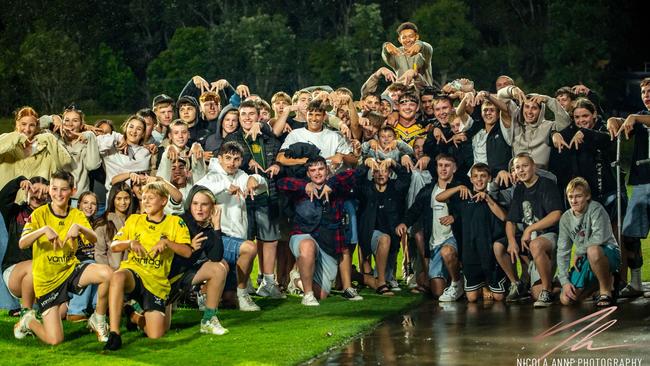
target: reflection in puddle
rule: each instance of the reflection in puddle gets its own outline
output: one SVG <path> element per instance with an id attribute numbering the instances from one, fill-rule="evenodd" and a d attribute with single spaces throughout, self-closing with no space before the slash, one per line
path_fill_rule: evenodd
<path id="1" fill-rule="evenodd" d="M 563 307 L 558 305 L 547 309 L 535 309 L 529 304 L 506 305 L 498 302 L 473 304 L 459 303 L 436 303 L 430 301 L 407 313 L 387 320 L 373 331 L 312 362 L 316 365 L 432 365 L 518 365 L 542 355 L 575 332 L 585 327 L 586 323 L 578 325 L 572 330 L 535 342 L 534 337 L 560 322 L 567 324 L 594 312 L 592 304 L 588 303 L 578 307 Z M 616 324 L 593 340 L 595 346 L 604 346 L 618 344 L 631 344 L 630 348 L 595 351 L 581 350 L 573 352 L 569 349 L 579 338 L 549 356 L 548 365 L 552 365 L 551 357 L 565 360 L 566 364 L 578 365 L 578 359 L 630 360 L 642 358 L 643 364 L 650 363 L 650 300 L 638 299 L 630 302 L 619 302 L 619 309 L 606 320 L 617 319 Z"/>

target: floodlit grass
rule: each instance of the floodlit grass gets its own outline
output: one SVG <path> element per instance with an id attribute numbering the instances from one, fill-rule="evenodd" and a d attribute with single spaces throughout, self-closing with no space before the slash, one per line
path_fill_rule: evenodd
<path id="1" fill-rule="evenodd" d="M 53 347 L 45 345 L 32 336 L 20 341 L 13 338 L 13 325 L 17 319 L 4 315 L 0 316 L 0 352 L 3 356 L 3 364 L 20 365 L 56 365 L 60 364 L 71 365 L 189 365 L 193 364 L 248 365 L 292 365 L 312 358 L 364 331 L 368 330 L 384 318 L 415 306 L 421 299 L 420 295 L 403 294 L 392 297 L 382 297 L 369 291 L 362 291 L 364 301 L 352 302 L 336 295 L 323 301 L 319 307 L 308 307 L 300 305 L 300 298 L 292 296 L 285 300 L 257 300 L 264 311 L 252 313 L 229 310 L 220 311 L 219 316 L 223 325 L 231 331 L 225 336 L 208 336 L 199 333 L 200 312 L 196 310 L 178 310 L 174 315 L 171 331 L 160 340 L 149 340 L 140 333 L 123 331 L 123 348 L 117 352 L 105 353 L 93 334 L 89 334 L 83 324 L 64 323 L 66 341 L 62 345 Z"/>

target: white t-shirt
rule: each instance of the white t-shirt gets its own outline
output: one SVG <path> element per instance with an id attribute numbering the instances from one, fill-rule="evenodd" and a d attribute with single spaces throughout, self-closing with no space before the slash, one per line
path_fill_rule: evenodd
<path id="1" fill-rule="evenodd" d="M 320 156 L 324 158 L 329 158 L 337 153 L 348 154 L 352 152 L 351 148 L 342 136 L 338 133 L 325 128 L 319 132 L 312 132 L 305 128 L 301 128 L 290 131 L 281 147 L 281 150 L 287 149 L 295 143 L 302 142 L 307 142 L 314 145 L 320 149 Z"/>
<path id="2" fill-rule="evenodd" d="M 433 220 L 431 237 L 429 243 L 432 249 L 440 245 L 446 241 L 451 237 L 453 237 L 453 233 L 450 225 L 446 226 L 440 223 L 440 218 L 449 215 L 448 207 L 446 203 L 437 201 L 435 197 L 445 190 L 440 188 L 436 183 L 431 198 L 431 206 L 433 210 Z"/>

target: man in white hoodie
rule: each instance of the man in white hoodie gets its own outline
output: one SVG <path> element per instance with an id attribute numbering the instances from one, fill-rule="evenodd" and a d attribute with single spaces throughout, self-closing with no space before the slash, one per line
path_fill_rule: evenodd
<path id="1" fill-rule="evenodd" d="M 268 190 L 266 180 L 258 174 L 249 175 L 239 169 L 242 163 L 243 149 L 237 142 L 227 142 L 222 145 L 216 158 L 211 159 L 208 174 L 201 179 L 195 184 L 205 186 L 213 192 L 222 210 L 221 224 L 222 236 L 224 247 L 224 257 L 230 266 L 230 270 L 226 282 L 226 290 L 231 289 L 236 281 L 238 305 L 241 311 L 259 311 L 260 309 L 252 300 L 246 289 L 253 262 L 257 253 L 256 245 L 251 240 L 246 240 L 248 227 L 246 204 L 246 196 L 254 200 L 254 195 Z"/>

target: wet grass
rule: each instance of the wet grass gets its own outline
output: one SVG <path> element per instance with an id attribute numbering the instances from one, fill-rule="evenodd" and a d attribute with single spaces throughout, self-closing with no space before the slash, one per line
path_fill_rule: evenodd
<path id="1" fill-rule="evenodd" d="M 200 312 L 196 310 L 181 309 L 174 314 L 172 330 L 160 340 L 149 340 L 140 333 L 123 331 L 123 349 L 107 354 L 93 335 L 88 333 L 83 324 L 64 322 L 66 342 L 58 346 L 47 346 L 32 337 L 19 341 L 14 339 L 12 332 L 16 318 L 0 315 L 0 352 L 3 356 L 3 364 L 20 365 L 46 364 L 141 365 L 186 365 L 195 362 L 202 364 L 241 365 L 292 365 L 316 356 L 362 332 L 368 330 L 384 318 L 415 306 L 421 299 L 420 295 L 403 294 L 392 297 L 382 297 L 367 290 L 362 292 L 364 301 L 352 302 L 336 295 L 323 301 L 319 307 L 306 307 L 301 305 L 299 297 L 292 296 L 285 300 L 258 300 L 263 312 L 247 313 L 236 310 L 222 310 L 219 315 L 222 323 L 231 332 L 223 336 L 200 335 L 199 330 Z"/>

